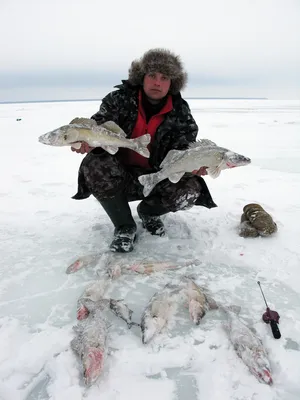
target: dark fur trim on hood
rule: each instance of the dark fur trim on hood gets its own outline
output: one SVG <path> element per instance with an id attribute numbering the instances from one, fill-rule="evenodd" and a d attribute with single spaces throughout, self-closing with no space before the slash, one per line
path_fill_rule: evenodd
<path id="1" fill-rule="evenodd" d="M 176 94 L 182 90 L 183 90 L 187 82 L 187 74 L 184 70 L 180 57 L 166 49 L 152 49 L 143 54 L 141 59 L 133 61 L 129 70 L 129 75 L 128 79 L 129 83 L 135 86 L 138 85 L 143 85 L 143 78 L 146 73 L 155 72 L 159 72 L 167 76 L 171 79 L 170 94 Z"/>

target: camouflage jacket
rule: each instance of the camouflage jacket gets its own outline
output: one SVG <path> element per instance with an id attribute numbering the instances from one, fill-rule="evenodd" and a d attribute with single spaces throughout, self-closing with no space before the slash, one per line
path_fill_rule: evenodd
<path id="1" fill-rule="evenodd" d="M 169 150 L 174 149 L 183 150 L 187 148 L 189 143 L 195 142 L 198 132 L 198 127 L 192 115 L 187 102 L 179 94 L 172 96 L 173 106 L 173 110 L 166 114 L 164 120 L 158 128 L 151 146 L 151 154 L 149 160 L 149 165 L 155 170 L 159 170 L 159 165 L 165 157 Z M 121 85 L 114 86 L 120 90 L 113 91 L 104 97 L 100 106 L 100 110 L 91 117 L 99 124 L 112 120 L 122 128 L 128 137 L 130 137 L 135 126 L 138 114 L 138 97 L 139 87 L 130 85 L 127 81 L 123 80 Z"/>

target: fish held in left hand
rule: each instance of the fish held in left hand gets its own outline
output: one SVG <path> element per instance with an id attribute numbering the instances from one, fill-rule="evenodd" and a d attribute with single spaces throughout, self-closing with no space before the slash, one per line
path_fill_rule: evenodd
<path id="1" fill-rule="evenodd" d="M 207 174 L 213 178 L 217 178 L 220 174 L 222 170 L 229 169 L 236 167 L 247 165 L 251 163 L 251 159 L 242 155 L 225 148 L 217 146 L 215 143 L 207 139 L 203 139 L 190 145 L 189 148 L 185 150 L 170 150 L 160 165 L 161 170 L 157 172 L 140 176 L 138 179 L 140 183 L 144 186 L 143 191 L 144 197 L 148 196 L 154 187 L 160 182 L 165 179 L 169 179 L 173 183 L 177 183 L 183 176 L 186 172 L 190 173 L 195 170 L 198 170 L 202 167 L 206 167 Z"/>
<path id="2" fill-rule="evenodd" d="M 67 125 L 62 126 L 56 129 L 39 136 L 38 141 L 46 145 L 62 147 L 63 146 L 70 146 L 76 149 L 80 149 L 82 141 L 86 143 L 91 147 L 101 147 L 110 154 L 116 154 L 121 146 L 123 148 L 128 148 L 149 159 L 150 153 L 147 147 L 151 140 L 151 135 L 147 134 L 133 139 L 127 138 L 125 132 L 113 121 L 108 121 L 100 125 L 97 124 L 94 120 L 87 118 L 75 118 Z"/>

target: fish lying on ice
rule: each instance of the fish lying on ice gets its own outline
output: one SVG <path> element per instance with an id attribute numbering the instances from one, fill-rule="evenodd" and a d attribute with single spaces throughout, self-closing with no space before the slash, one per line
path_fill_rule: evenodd
<path id="1" fill-rule="evenodd" d="M 84 305 L 87 299 L 96 302 L 103 299 L 103 298 L 110 283 L 110 279 L 100 279 L 88 285 L 80 296 L 77 302 L 77 319 L 80 320 L 85 319 L 88 315 L 88 310 Z"/>
<path id="2" fill-rule="evenodd" d="M 126 322 L 129 329 L 134 325 L 139 326 L 141 325 L 132 321 L 132 316 L 133 312 L 127 305 L 123 300 L 119 300 L 111 299 L 109 301 L 109 306 L 110 308 L 116 316 L 120 318 Z"/>
<path id="3" fill-rule="evenodd" d="M 186 261 L 182 263 L 178 263 L 170 261 L 143 261 L 137 262 L 128 266 L 127 269 L 141 274 L 145 274 L 148 275 L 155 272 L 158 272 L 166 270 L 183 268 L 184 267 L 191 265 L 198 262 L 198 260 L 193 260 L 189 261 Z"/>
<path id="4" fill-rule="evenodd" d="M 189 309 L 190 316 L 193 322 L 197 325 L 199 325 L 201 320 L 205 315 L 208 310 L 213 309 L 217 309 L 218 306 L 215 300 L 211 298 L 206 289 L 202 288 L 195 283 L 191 278 L 186 277 L 185 279 L 187 283 L 186 294 L 187 294 Z"/>
<path id="5" fill-rule="evenodd" d="M 101 259 L 101 255 L 97 253 L 94 254 L 82 256 L 80 257 L 71 264 L 70 264 L 66 270 L 66 274 L 71 274 L 76 272 L 82 269 L 87 267 L 93 263 Z"/>
<path id="6" fill-rule="evenodd" d="M 87 301 L 92 301 L 97 304 L 103 310 L 109 310 L 113 312 L 116 316 L 120 318 L 126 322 L 128 327 L 130 328 L 134 325 L 140 326 L 141 325 L 132 321 L 132 316 L 133 312 L 127 305 L 123 300 L 117 300 L 110 298 L 105 298 L 104 296 L 107 289 L 109 280 L 104 279 L 95 282 L 88 286 L 84 291 L 79 298 L 77 302 L 77 319 L 80 320 L 86 319 L 89 315 L 89 310 L 85 305 Z"/>
<path id="7" fill-rule="evenodd" d="M 146 260 L 139 261 L 125 262 L 124 259 L 110 253 L 105 261 L 103 267 L 99 273 L 102 277 L 105 274 L 112 279 L 115 279 L 119 277 L 125 272 L 136 272 L 136 273 L 148 275 L 153 273 L 171 269 L 177 269 L 192 265 L 193 264 L 201 262 L 196 259 L 178 263 L 170 260 L 166 261 L 144 261 Z M 81 269 L 91 266 L 94 262 L 99 262 L 103 255 L 103 254 L 94 253 L 92 254 L 80 257 L 66 268 L 66 273 L 69 274 L 75 273 Z"/>
<path id="8" fill-rule="evenodd" d="M 273 382 L 271 374 L 271 369 L 267 354 L 260 339 L 238 318 L 237 313 L 238 311 L 230 307 L 222 307 L 221 309 L 227 314 L 227 323 L 225 324 L 225 328 L 228 334 L 230 340 L 237 354 L 255 377 L 261 382 L 271 385 Z"/>
<path id="9" fill-rule="evenodd" d="M 160 292 L 155 293 L 149 301 L 142 315 L 141 320 L 142 342 L 145 344 L 149 343 L 152 338 L 163 330 L 167 325 L 171 318 L 174 314 L 176 310 L 176 302 L 180 296 L 182 290 L 179 286 L 167 284 Z"/>
<path id="10" fill-rule="evenodd" d="M 84 307 L 89 311 L 88 317 L 80 321 L 74 328 L 76 336 L 71 342 L 71 348 L 79 357 L 82 363 L 84 380 L 85 384 L 89 386 L 96 382 L 103 370 L 108 351 L 108 323 L 103 313 L 103 302 L 95 302 L 89 299 L 83 300 Z"/>
<path id="11" fill-rule="evenodd" d="M 125 133 L 114 121 L 108 121 L 100 125 L 97 124 L 93 119 L 85 118 L 75 118 L 70 124 L 62 126 L 54 130 L 39 136 L 38 141 L 46 145 L 57 146 L 71 146 L 74 148 L 79 149 L 82 142 L 86 142 L 90 147 L 101 147 L 110 154 L 115 154 L 120 147 L 132 149 L 144 157 L 149 158 L 150 153 L 147 147 L 151 140 L 151 135 L 147 134 L 133 139 L 127 138 Z"/>
<path id="12" fill-rule="evenodd" d="M 186 172 L 192 172 L 193 170 L 197 170 L 204 166 L 207 167 L 207 173 L 213 178 L 217 178 L 220 174 L 222 170 L 229 169 L 236 167 L 247 165 L 251 162 L 250 158 L 218 146 L 213 142 L 207 139 L 203 139 L 199 141 L 191 144 L 187 150 L 170 150 L 160 165 L 161 170 L 157 172 L 140 176 L 138 179 L 140 183 L 144 186 L 143 193 L 145 197 L 149 195 L 152 190 L 158 183 L 167 178 L 173 183 L 177 183 Z"/>

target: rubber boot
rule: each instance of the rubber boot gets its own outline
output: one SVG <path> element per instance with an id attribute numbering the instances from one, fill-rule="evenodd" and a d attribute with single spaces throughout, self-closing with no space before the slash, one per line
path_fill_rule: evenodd
<path id="1" fill-rule="evenodd" d="M 119 194 L 112 198 L 100 201 L 100 203 L 106 212 L 115 227 L 113 240 L 110 245 L 110 250 L 114 252 L 129 252 L 133 250 L 133 243 L 135 239 L 136 235 L 136 224 L 132 216 L 130 207 L 127 200 L 125 196 L 121 194 Z"/>
<path id="2" fill-rule="evenodd" d="M 160 217 L 162 215 L 168 212 L 162 205 L 158 204 L 152 204 L 154 205 L 149 204 L 144 200 L 138 205 L 137 209 L 138 215 L 142 221 L 143 226 L 147 231 L 153 235 L 161 236 L 165 236 L 165 230 L 164 225 Z"/>

